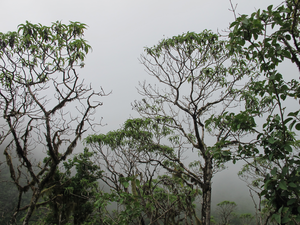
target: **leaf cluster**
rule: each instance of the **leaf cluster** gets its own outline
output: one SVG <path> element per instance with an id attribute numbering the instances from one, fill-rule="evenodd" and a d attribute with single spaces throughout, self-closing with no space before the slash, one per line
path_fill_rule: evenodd
<path id="1" fill-rule="evenodd" d="M 68 26 L 58 21 L 54 23 L 49 27 L 38 24 L 33 24 L 27 21 L 25 24 L 19 24 L 17 32 L 0 33 L 0 59 L 2 66 L 0 66 L 0 80 L 2 84 L 9 87 L 14 82 L 25 84 L 32 84 L 41 83 L 48 79 L 48 76 L 57 71 L 63 71 L 69 67 L 78 66 L 83 67 L 85 57 L 91 48 L 87 41 L 82 38 L 86 28 L 85 24 L 77 22 L 71 22 Z M 12 66 L 10 68 L 5 66 L 9 61 Z M 30 68 L 27 73 L 26 68 Z M 29 73 L 34 76 L 29 76 Z"/>
<path id="2" fill-rule="evenodd" d="M 48 206 L 48 211 L 41 220 L 48 224 L 66 224 L 70 223 L 75 224 L 81 224 L 90 220 L 91 215 L 94 211 L 94 206 L 95 196 L 98 191 L 98 179 L 102 176 L 102 172 L 99 167 L 90 160 L 94 153 L 90 152 L 86 147 L 83 152 L 76 155 L 71 159 L 64 163 L 64 172 L 60 171 L 56 171 L 56 172 L 52 179 L 43 191 L 43 198 Z M 75 169 L 75 175 L 73 169 Z"/>
<path id="3" fill-rule="evenodd" d="M 126 146 L 130 149 L 140 151 L 147 151 L 151 152 L 160 151 L 172 153 L 172 149 L 168 146 L 155 144 L 152 140 L 157 137 L 161 138 L 169 136 L 173 133 L 171 129 L 165 125 L 169 120 L 165 118 L 158 117 L 154 120 L 148 118 L 144 119 L 140 118 L 134 119 L 128 119 L 124 124 L 123 128 L 115 131 L 111 131 L 106 134 L 93 135 L 89 135 L 84 141 L 88 144 L 96 143 L 100 146 L 109 146 L 113 150 L 118 147 L 122 146 Z"/>

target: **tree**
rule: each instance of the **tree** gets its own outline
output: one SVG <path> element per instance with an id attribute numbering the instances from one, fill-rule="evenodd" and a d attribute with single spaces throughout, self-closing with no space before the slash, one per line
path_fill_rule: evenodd
<path id="1" fill-rule="evenodd" d="M 48 203 L 39 201 L 48 184 L 56 173 L 58 165 L 65 160 L 73 151 L 78 141 L 86 130 L 85 125 L 94 126 L 91 115 L 98 106 L 103 105 L 95 97 L 104 95 L 104 91 L 96 92 L 89 86 L 84 85 L 78 74 L 78 68 L 83 67 L 85 56 L 91 48 L 84 39 L 82 39 L 86 25 L 78 22 L 72 22 L 68 25 L 57 22 L 48 27 L 27 22 L 20 25 L 17 32 L 0 33 L 0 81 L 1 85 L 0 96 L 0 110 L 4 120 L 1 126 L 2 132 L 0 144 L 5 145 L 4 151 L 6 162 L 10 170 L 11 177 L 19 192 L 19 201 L 11 221 L 14 221 L 19 211 L 28 210 L 22 224 L 28 224 L 33 211 L 38 207 Z M 22 206 L 21 201 L 24 193 L 32 189 L 31 201 L 28 205 Z M 37 162 L 32 154 L 42 152 L 50 157 L 44 162 Z M 21 172 L 24 168 L 26 173 Z"/>
<path id="2" fill-rule="evenodd" d="M 218 215 L 221 222 L 220 221 L 220 225 L 228 225 L 232 219 L 232 218 L 234 215 L 233 213 L 235 209 L 237 206 L 235 202 L 227 201 L 223 201 L 217 204 L 218 209 Z"/>
<path id="3" fill-rule="evenodd" d="M 253 220 L 254 216 L 252 214 L 248 213 L 243 213 L 245 214 L 241 214 L 240 217 L 239 217 L 242 222 L 242 225 L 250 225 L 252 220 Z"/>
<path id="4" fill-rule="evenodd" d="M 263 180 L 264 185 L 260 195 L 266 198 L 271 209 L 273 209 L 272 216 L 279 224 L 294 223 L 300 223 L 300 208 L 299 195 L 300 185 L 298 177 L 300 170 L 300 162 L 297 150 L 298 141 L 296 137 L 300 130 L 299 115 L 299 110 L 292 107 L 299 98 L 299 82 L 297 73 L 297 78 L 292 74 L 283 74 L 279 71 L 279 67 L 284 61 L 290 63 L 290 67 L 300 70 L 299 49 L 299 24 L 300 2 L 293 0 L 286 0 L 276 8 L 271 5 L 265 10 L 258 10 L 249 16 L 243 15 L 237 18 L 230 26 L 232 30 L 229 35 L 230 40 L 228 47 L 232 53 L 240 52 L 245 55 L 248 59 L 256 59 L 263 77 L 259 80 L 253 82 L 243 97 L 247 102 L 244 113 L 250 114 L 253 120 L 259 120 L 256 115 L 261 115 L 264 108 L 267 113 L 266 119 L 261 128 L 257 128 L 257 145 L 247 146 L 248 145 L 240 146 L 240 152 L 243 157 L 260 157 L 273 162 L 280 162 L 267 173 Z"/>
<path id="5" fill-rule="evenodd" d="M 3 224 L 9 224 L 10 219 L 13 214 L 14 208 L 18 201 L 18 191 L 14 184 L 11 182 L 9 170 L 6 168 L 1 168 L 0 187 L 0 223 Z M 20 219 L 22 215 L 19 215 L 18 219 Z"/>
<path id="6" fill-rule="evenodd" d="M 239 140 L 233 137 L 231 133 L 237 130 L 238 123 L 232 126 L 231 131 L 226 132 L 222 129 L 218 129 L 214 127 L 209 127 L 209 120 L 211 115 L 219 115 L 230 118 L 231 114 L 225 111 L 240 103 L 236 102 L 239 90 L 243 90 L 255 70 L 250 63 L 246 63 L 239 54 L 230 57 L 226 47 L 226 41 L 219 40 L 219 36 L 209 31 L 204 31 L 200 34 L 189 33 L 162 40 L 158 45 L 151 48 L 145 48 L 146 54 L 141 56 L 141 61 L 150 75 L 154 77 L 160 83 L 156 86 L 145 83 L 140 84 L 139 92 L 144 98 L 140 101 L 136 101 L 133 106 L 144 118 L 163 119 L 168 121 L 167 125 L 177 133 L 179 142 L 176 153 L 170 161 L 179 165 L 182 173 L 202 189 L 202 199 L 201 220 L 202 224 L 210 224 L 211 202 L 211 181 L 214 173 L 223 162 L 230 158 L 229 146 L 234 146 Z M 189 166 L 184 164 L 183 153 L 187 150 L 196 149 L 200 158 Z M 246 119 L 241 124 L 245 131 L 252 126 L 251 121 Z M 214 144 L 210 145 L 204 137 L 208 134 L 215 138 Z M 238 134 L 243 137 L 243 131 Z"/>
<path id="7" fill-rule="evenodd" d="M 99 167 L 90 160 L 94 153 L 90 152 L 86 147 L 83 153 L 80 153 L 74 156 L 72 160 L 70 159 L 66 162 L 64 162 L 64 172 L 57 170 L 55 174 L 52 178 L 52 182 L 49 182 L 43 195 L 43 199 L 48 202 L 48 211 L 45 216 L 41 219 L 39 224 L 75 224 L 82 224 L 92 219 L 91 217 L 94 209 L 95 196 L 98 190 L 98 180 L 101 176 L 102 172 Z M 72 176 L 73 168 L 75 166 L 76 173 Z M 46 157 L 45 161 L 47 161 Z"/>
<path id="8" fill-rule="evenodd" d="M 185 183 L 183 178 L 172 173 L 169 176 L 168 171 L 162 169 L 160 165 L 167 161 L 169 155 L 174 154 L 173 149 L 160 143 L 166 140 L 173 133 L 170 129 L 164 125 L 163 120 L 158 121 L 149 119 L 129 119 L 124 124 L 121 129 L 115 131 L 111 131 L 106 134 L 91 135 L 86 138 L 87 143 L 96 153 L 97 158 L 102 167 L 106 168 L 102 175 L 101 179 L 111 188 L 111 192 L 104 194 L 99 197 L 99 202 L 102 207 L 110 202 L 117 202 L 119 206 L 114 215 L 110 215 L 106 210 L 105 224 L 178 224 L 182 221 L 200 221 L 196 215 L 194 203 L 197 196 L 200 195 L 200 191 L 191 184 Z M 158 171 L 165 174 L 159 176 Z"/>
<path id="9" fill-rule="evenodd" d="M 253 162 L 250 162 L 242 167 L 242 169 L 238 174 L 239 178 L 245 182 L 246 182 L 249 189 L 250 195 L 254 204 L 256 213 L 256 224 L 267 224 L 270 216 L 273 214 L 269 213 L 273 211 L 267 208 L 269 207 L 264 207 L 265 205 L 265 201 L 260 194 L 262 190 L 263 182 L 266 175 L 274 166 L 273 162 L 271 162 L 265 159 L 256 157 L 258 158 L 254 158 Z M 255 197 L 259 198 L 258 199 L 257 201 Z M 253 196 L 253 193 L 255 193 L 255 196 Z"/>

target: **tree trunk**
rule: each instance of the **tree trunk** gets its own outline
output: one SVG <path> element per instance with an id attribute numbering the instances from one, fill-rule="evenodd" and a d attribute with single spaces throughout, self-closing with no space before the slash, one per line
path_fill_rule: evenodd
<path id="1" fill-rule="evenodd" d="M 28 209 L 27 213 L 25 217 L 22 225 L 28 225 L 28 224 L 33 212 L 34 212 L 36 205 L 39 199 L 40 195 L 41 192 L 39 187 L 34 191 L 33 196 L 31 200 L 30 207 Z"/>
<path id="2" fill-rule="evenodd" d="M 203 172 L 203 178 L 204 180 L 202 190 L 203 194 L 202 199 L 203 203 L 202 204 L 202 215 L 201 213 L 202 220 L 202 224 L 205 225 L 210 225 L 211 205 L 211 195 L 212 190 L 211 186 L 212 174 L 212 160 L 210 156 L 208 160 L 208 158 L 205 159 L 206 163 L 206 165 Z"/>
<path id="3" fill-rule="evenodd" d="M 206 187 L 203 189 L 203 193 L 202 214 L 202 223 L 206 225 L 210 225 L 210 221 L 211 207 L 211 183 L 203 185 Z"/>

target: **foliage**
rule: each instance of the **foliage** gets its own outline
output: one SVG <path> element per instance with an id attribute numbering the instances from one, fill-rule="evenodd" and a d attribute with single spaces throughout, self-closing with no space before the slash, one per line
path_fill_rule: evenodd
<path id="1" fill-rule="evenodd" d="M 98 161 L 107 169 L 101 178 L 111 189 L 111 193 L 103 193 L 99 195 L 96 207 L 104 207 L 113 202 L 118 203 L 118 209 L 112 214 L 103 208 L 102 213 L 102 220 L 104 224 L 145 224 L 149 223 L 162 224 L 169 224 L 180 223 L 180 221 L 188 221 L 199 220 L 196 215 L 194 203 L 200 192 L 192 183 L 186 183 L 183 177 L 179 176 L 178 173 L 172 173 L 175 170 L 163 171 L 161 167 L 170 168 L 163 165 L 169 156 L 173 156 L 173 149 L 159 143 L 164 139 L 168 137 L 173 132 L 163 123 L 167 121 L 159 118 L 153 120 L 149 119 L 130 119 L 125 122 L 122 128 L 116 131 L 111 131 L 106 134 L 95 135 L 91 135 L 86 138 L 86 143 L 96 151 L 98 156 Z M 165 175 L 159 176 L 158 171 L 166 173 Z M 171 177 L 166 174 L 171 171 Z"/>
<path id="2" fill-rule="evenodd" d="M 9 168 L 12 180 L 18 189 L 18 202 L 12 218 L 12 224 L 20 211 L 27 211 L 22 224 L 28 224 L 31 217 L 45 188 L 55 175 L 59 163 L 64 161 L 71 154 L 82 134 L 86 131 L 85 124 L 93 125 L 91 112 L 103 103 L 95 101 L 94 97 L 105 95 L 102 90 L 98 92 L 93 91 L 90 86 L 85 86 L 78 76 L 77 68 L 84 66 L 84 58 L 91 48 L 82 37 L 87 25 L 77 22 L 72 22 L 68 25 L 57 22 L 48 27 L 38 24 L 25 23 L 20 25 L 17 32 L 0 33 L 0 110 L 3 120 L 1 124 L 1 136 L 0 142 L 3 146 L 7 164 Z M 39 162 L 31 155 L 39 150 L 44 152 L 49 156 L 47 161 Z M 30 203 L 22 208 L 20 204 L 24 195 L 31 188 L 32 196 Z M 65 109 L 73 104 L 77 104 L 75 110 Z M 49 95 L 50 90 L 53 94 Z"/>
<path id="3" fill-rule="evenodd" d="M 193 191 L 188 187 L 183 187 L 179 184 L 175 182 L 172 178 L 165 175 L 163 178 L 153 179 L 151 182 L 151 188 L 149 188 L 147 184 L 142 186 L 137 184 L 137 196 L 136 194 L 124 191 L 117 191 L 113 190 L 109 193 L 99 193 L 97 202 L 95 204 L 95 208 L 100 208 L 102 209 L 99 217 L 93 217 L 97 219 L 101 217 L 101 222 L 104 224 L 139 224 L 143 223 L 146 224 L 150 223 L 159 224 L 166 224 L 179 223 L 183 221 L 190 221 L 197 220 L 194 210 L 195 205 L 191 204 L 199 193 Z M 113 212 L 109 212 L 107 206 L 115 202 L 118 206 L 118 209 L 113 210 Z M 124 183 L 124 186 L 133 187 L 128 183 Z M 191 215 L 184 215 L 188 212 Z M 162 182 L 168 182 L 167 184 Z"/>
<path id="4" fill-rule="evenodd" d="M 254 216 L 252 214 L 248 213 L 243 213 L 245 214 L 242 214 L 239 216 L 241 221 L 243 222 L 240 224 L 245 225 L 250 225 L 252 220 L 254 219 Z"/>
<path id="5" fill-rule="evenodd" d="M 49 28 L 40 24 L 32 24 L 27 21 L 26 23 L 18 26 L 18 31 L 16 32 L 0 33 L 1 59 L 2 64 L 0 78 L 2 85 L 8 87 L 12 87 L 18 84 L 26 85 L 32 85 L 42 83 L 49 79 L 49 76 L 58 71 L 64 71 L 66 67 L 72 68 L 75 66 L 83 66 L 83 63 L 85 56 L 89 51 L 91 47 L 82 38 L 86 25 L 78 22 L 71 22 L 70 25 L 66 25 L 59 22 L 54 23 Z M 12 66 L 10 67 L 6 66 L 8 62 Z"/>
<path id="6" fill-rule="evenodd" d="M 43 198 L 48 204 L 49 213 L 40 220 L 45 224 L 82 224 L 92 219 L 90 217 L 94 210 L 94 206 L 95 196 L 98 190 L 98 180 L 101 176 L 102 172 L 99 167 L 92 162 L 90 158 L 94 155 L 86 147 L 83 153 L 74 156 L 72 160 L 70 159 L 66 162 L 64 162 L 64 172 L 56 171 L 56 173 L 53 177 L 51 182 L 46 186 L 43 194 Z M 72 171 L 75 166 L 76 173 L 72 176 L 73 171 Z"/>
<path id="7" fill-rule="evenodd" d="M 218 210 L 218 216 L 220 220 L 220 224 L 222 225 L 226 225 L 231 223 L 230 222 L 232 219 L 234 215 L 234 211 L 237 206 L 235 202 L 227 201 L 228 200 L 224 201 L 223 201 L 217 204 Z"/>
<path id="8" fill-rule="evenodd" d="M 273 210 L 272 216 L 279 224 L 292 223 L 300 223 L 299 192 L 300 186 L 298 177 L 300 166 L 299 156 L 297 152 L 298 146 L 298 141 L 296 137 L 300 128 L 299 118 L 298 116 L 299 110 L 292 107 L 299 96 L 299 80 L 293 75 L 283 75 L 279 70 L 279 66 L 283 63 L 289 62 L 295 69 L 300 70 L 299 55 L 299 24 L 300 2 L 292 0 L 287 0 L 277 7 L 270 6 L 265 10 L 258 10 L 249 16 L 245 15 L 241 15 L 231 25 L 232 30 L 229 35 L 230 41 L 228 47 L 232 54 L 239 52 L 243 54 L 249 59 L 257 60 L 261 72 L 264 76 L 264 79 L 255 81 L 249 86 L 249 90 L 242 96 L 242 100 L 247 98 L 245 109 L 245 113 L 248 113 L 253 119 L 258 120 L 257 116 L 267 112 L 266 120 L 261 128 L 257 132 L 257 140 L 256 145 L 241 145 L 239 149 L 241 156 L 249 156 L 254 157 L 258 156 L 275 163 L 274 167 L 268 171 L 263 180 L 264 186 L 260 194 L 268 200 L 268 203 Z M 258 150 L 263 148 L 263 153 Z"/>

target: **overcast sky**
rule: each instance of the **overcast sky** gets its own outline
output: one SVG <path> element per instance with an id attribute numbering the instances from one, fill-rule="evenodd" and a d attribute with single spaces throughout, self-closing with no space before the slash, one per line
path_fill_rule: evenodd
<path id="1" fill-rule="evenodd" d="M 108 92 L 112 91 L 111 95 L 103 99 L 104 106 L 98 109 L 97 116 L 104 117 L 104 123 L 109 124 L 100 130 L 106 132 L 113 129 L 117 129 L 129 116 L 138 116 L 131 109 L 131 102 L 140 98 L 136 90 L 138 82 L 149 78 L 138 60 L 145 46 L 151 47 L 163 38 L 175 36 L 189 31 L 200 32 L 205 29 L 209 29 L 215 32 L 225 30 L 234 18 L 233 13 L 229 11 L 230 5 L 229 0 L 87 0 L 83 1 L 73 0 L 54 0 L 50 1 L 40 0 L 1 0 L 1 11 L 0 17 L 1 25 L 0 32 L 15 31 L 18 25 L 27 20 L 32 23 L 39 23 L 49 26 L 53 22 L 59 20 L 65 23 L 72 21 L 83 22 L 89 26 L 84 38 L 89 42 L 94 50 L 87 55 L 86 66 L 80 73 L 96 90 L 100 85 Z M 251 14 L 255 9 L 264 8 L 271 4 L 277 5 L 282 1 L 278 0 L 233 0 L 233 5 L 238 4 L 237 12 L 241 14 Z"/>
<path id="2" fill-rule="evenodd" d="M 49 26 L 53 22 L 59 20 L 65 23 L 72 21 L 79 21 L 88 25 L 85 38 L 93 48 L 92 52 L 88 54 L 85 68 L 79 72 L 85 78 L 86 82 L 92 82 L 92 86 L 96 89 L 101 85 L 106 92 L 112 91 L 111 95 L 103 99 L 104 105 L 97 112 L 97 116 L 102 117 L 108 125 L 100 129 L 103 133 L 113 129 L 118 129 L 123 122 L 131 116 L 138 116 L 131 109 L 131 103 L 135 100 L 140 98 L 136 90 L 139 81 L 149 79 L 138 59 L 145 46 L 151 47 L 163 38 L 171 37 L 189 31 L 200 32 L 205 29 L 221 32 L 227 28 L 234 18 L 233 13 L 229 11 L 230 5 L 229 0 L 87 0 L 83 1 L 73 0 L 1 0 L 1 12 L 0 16 L 1 26 L 0 32 L 15 31 L 18 25 L 27 20 L 32 23 L 39 23 Z M 265 8 L 271 4 L 278 5 L 282 0 L 232 0 L 234 5 L 238 3 L 237 10 L 238 14 L 250 14 L 259 8 Z M 221 191 L 227 189 L 226 196 L 231 192 L 231 179 L 236 180 L 236 176 L 225 176 L 233 171 L 223 171 L 219 176 L 224 177 L 215 182 L 214 190 Z"/>

